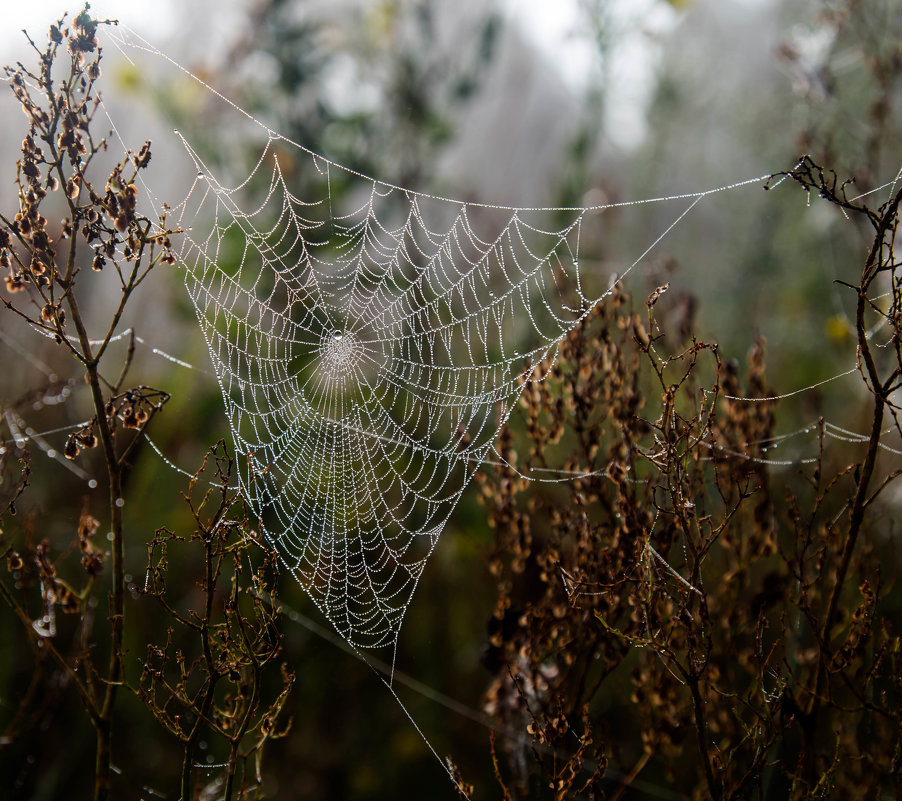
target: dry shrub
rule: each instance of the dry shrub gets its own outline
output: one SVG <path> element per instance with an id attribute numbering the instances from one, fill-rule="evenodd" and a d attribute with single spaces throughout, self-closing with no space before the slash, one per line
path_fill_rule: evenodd
<path id="1" fill-rule="evenodd" d="M 499 442 L 499 452 L 512 467 L 484 474 L 478 480 L 496 537 L 491 566 L 498 588 L 486 661 L 494 676 L 486 702 L 505 738 L 493 738 L 492 752 L 505 798 L 610 798 L 655 796 L 704 798 L 870 798 L 900 794 L 902 702 L 897 608 L 890 595 L 897 577 L 890 544 L 894 504 L 884 491 L 900 471 L 882 447 L 887 425 L 898 436 L 898 392 L 900 377 L 900 282 L 893 251 L 899 193 L 877 211 L 849 202 L 836 178 L 806 159 L 790 175 L 804 187 L 871 223 L 875 239 L 857 285 L 859 361 L 868 392 L 869 435 L 864 442 L 825 449 L 821 422 L 815 459 L 786 466 L 769 461 L 778 411 L 764 369 L 764 342 L 754 344 L 743 375 L 711 345 L 692 338 L 684 321 L 674 327 L 683 334 L 669 337 L 658 323 L 687 305 L 657 289 L 646 301 L 647 318 L 636 313 L 622 290 L 602 304 L 563 341 L 557 362 L 544 364 L 524 390 L 520 409 Z M 580 475 L 560 484 L 535 481 L 548 466 Z M 876 321 L 883 324 L 882 348 L 869 333 Z M 870 299 L 890 287 L 890 304 Z"/>

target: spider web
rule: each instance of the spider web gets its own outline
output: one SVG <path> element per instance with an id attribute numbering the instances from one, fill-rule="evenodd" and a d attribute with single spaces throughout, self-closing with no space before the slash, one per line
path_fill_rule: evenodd
<path id="1" fill-rule="evenodd" d="M 275 133 L 131 32 L 117 43 L 127 52 L 144 51 L 171 63 L 264 133 L 257 163 L 237 185 L 226 186 L 183 136 L 178 137 L 196 171 L 186 196 L 169 219 L 182 227 L 180 264 L 222 393 L 235 450 L 241 458 L 240 487 L 265 537 L 341 637 L 357 650 L 396 646 L 403 619 L 426 564 L 476 468 L 497 464 L 524 481 L 566 482 L 586 473 L 542 467 L 518 470 L 493 445 L 527 383 L 543 380 L 558 344 L 703 198 L 766 180 L 765 175 L 700 192 L 585 208 L 516 208 L 438 198 L 369 178 L 323 157 Z M 647 216 L 659 225 L 657 236 L 649 224 L 639 255 L 600 287 L 597 265 L 580 260 L 580 237 L 607 209 L 681 203 L 677 211 Z M 831 423 L 814 422 L 733 455 L 778 467 L 813 462 L 816 456 L 770 454 L 798 437 L 864 442 L 867 436 Z M 28 439 L 84 480 L 91 478 L 43 438 L 84 424 L 38 433 L 7 409 L 3 417 L 12 439 L 0 440 L 0 453 Z M 813 390 L 823 381 L 768 399 L 775 400 Z M 154 347 L 153 352 L 183 367 L 196 368 Z M 169 466 L 179 470 L 152 442 L 148 443 Z M 855 366 L 825 381 L 857 374 Z M 897 455 L 898 449 L 881 442 L 880 448 Z M 19 348 L 5 336 L 3 346 Z"/>
<path id="2" fill-rule="evenodd" d="M 395 645 L 410 600 L 446 524 L 475 471 L 484 463 L 501 464 L 528 481 L 572 480 L 571 474 L 551 478 L 541 469 L 520 474 L 494 450 L 494 441 L 528 382 L 542 380 L 560 342 L 704 197 L 765 181 L 766 175 L 699 192 L 609 205 L 575 208 L 517 208 L 434 197 L 373 179 L 331 161 L 274 132 L 129 29 L 106 31 L 126 59 L 146 53 L 178 69 L 265 135 L 256 164 L 238 184 L 227 187 L 184 137 L 178 136 L 196 171 L 187 194 L 168 219 L 182 228 L 180 266 L 221 390 L 234 447 L 241 459 L 240 487 L 263 533 L 321 611 L 350 646 L 367 649 Z M 681 203 L 631 263 L 600 286 L 596 266 L 583 270 L 579 254 L 580 232 L 608 209 L 665 203 Z M 38 434 L 7 413 L 5 420 L 15 442 L 28 437 L 68 469 L 77 470 Z M 354 203 L 338 209 L 333 184 L 351 185 Z M 126 152 L 126 144 L 108 110 L 109 123 Z M 183 367 L 191 366 L 154 348 L 153 352 Z"/>
<path id="3" fill-rule="evenodd" d="M 238 186 L 225 187 L 186 140 L 182 140 L 198 172 L 186 199 L 177 209 L 187 230 L 180 255 L 186 284 L 220 384 L 235 448 L 245 459 L 241 487 L 269 541 L 340 635 L 355 649 L 395 645 L 412 596 L 443 529 L 478 466 L 498 460 L 526 481 L 559 481 L 573 478 L 520 473 L 493 448 L 494 440 L 528 381 L 541 381 L 561 339 L 604 298 L 581 265 L 578 242 L 590 216 L 612 207 L 557 209 L 508 208 L 436 198 L 364 177 L 269 131 L 257 165 Z M 764 176 L 705 192 L 622 205 L 683 200 L 685 208 L 613 282 L 620 281 L 700 201 L 713 193 L 764 180 Z M 3 417 L 16 444 L 29 438 L 73 472 L 80 472 L 8 410 Z M 336 209 L 331 185 L 336 176 L 363 181 L 365 189 L 348 208 Z M 865 442 L 866 436 L 827 423 L 823 435 L 852 442 Z M 283 163 L 313 176 L 299 195 Z M 769 448 L 816 430 L 813 424 L 770 441 Z M 735 454 L 771 465 L 799 464 L 799 459 L 780 460 Z M 153 352 L 189 369 L 187 364 L 154 348 Z M 855 367 L 827 381 L 857 373 Z M 814 389 L 814 384 L 775 399 Z"/>
<path id="4" fill-rule="evenodd" d="M 249 179 L 236 189 L 224 188 L 189 145 L 198 173 L 184 208 L 194 219 L 211 218 L 210 228 L 185 238 L 181 256 L 186 282 L 219 381 L 236 451 L 247 458 L 240 485 L 264 532 L 311 597 L 341 635 L 358 648 L 394 645 L 413 591 L 453 509 L 537 366 L 597 301 L 583 294 L 576 247 L 582 211 L 560 230 L 543 229 L 528 221 L 528 211 L 512 209 L 488 236 L 473 219 L 478 207 L 430 198 L 372 180 L 358 207 L 333 215 L 329 189 L 336 166 L 304 153 L 323 181 L 315 199 L 300 199 L 289 190 L 275 145 L 286 141 L 272 136 Z M 264 177 L 263 201 L 250 212 L 241 209 L 237 192 Z"/>

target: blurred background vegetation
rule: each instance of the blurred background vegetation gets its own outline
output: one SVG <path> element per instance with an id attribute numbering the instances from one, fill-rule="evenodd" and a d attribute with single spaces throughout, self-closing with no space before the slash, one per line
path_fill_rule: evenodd
<path id="1" fill-rule="evenodd" d="M 897 0 L 645 0 L 641 3 L 577 0 L 561 6 L 562 30 L 549 47 L 542 21 L 518 6 L 478 0 L 245 0 L 227 6 L 207 1 L 160 7 L 165 37 L 153 43 L 275 130 L 355 170 L 404 187 L 465 200 L 527 206 L 590 205 L 700 190 L 793 167 L 803 153 L 855 180 L 855 190 L 866 193 L 893 179 L 902 161 L 902 3 Z M 804 387 L 855 366 L 854 301 L 833 279 L 855 280 L 867 242 L 857 224 L 827 205 L 807 205 L 803 192 L 746 190 L 705 203 L 645 262 L 629 288 L 638 299 L 668 280 L 701 338 L 720 343 L 722 357 L 742 360 L 759 337 L 766 341 L 768 382 L 782 392 Z M 334 799 L 454 798 L 456 793 L 394 700 L 366 666 L 338 646 L 299 587 L 285 576 L 279 591 L 284 658 L 297 677 L 285 708 L 292 732 L 268 746 L 262 765 L 267 797 Z M 427 568 L 402 629 L 396 668 L 417 681 L 417 692 L 396 679 L 397 690 L 439 755 L 450 754 L 480 798 L 499 798 L 483 700 L 492 676 L 485 664 L 497 587 L 488 567 L 494 536 L 475 490 L 466 493 Z M 191 473 L 198 468 L 208 447 L 227 434 L 221 396 L 176 267 L 157 270 L 123 321 L 143 339 L 136 352 L 132 381 L 164 389 L 173 396 L 148 433 L 168 460 Z M 9 609 L 0 605 L 0 730 L 0 785 L 12 799 L 89 798 L 95 743 L 86 716 L 62 676 L 44 684 L 22 720 L 13 718 L 36 668 Z M 178 71 L 144 72 L 107 47 L 104 58 L 105 99 L 127 142 L 154 141 L 153 188 L 162 201 L 185 194 L 170 131 L 178 127 L 226 183 L 246 175 L 260 151 L 209 96 Z M 137 684 L 148 641 L 166 639 L 166 617 L 141 590 L 152 534 L 163 526 L 187 536 L 196 524 L 181 496 L 188 480 L 146 446 L 135 451 L 126 486 L 126 562 L 135 588 L 127 602 L 127 679 Z M 4 319 L 0 323 L 0 405 L 37 432 L 65 426 L 88 415 L 81 378 L 62 350 Z M 31 444 L 31 485 L 19 501 L 15 525 L 62 544 L 71 539 L 86 509 L 101 517 L 103 495 L 47 454 L 61 438 Z M 124 694 L 113 759 L 124 776 L 114 798 L 177 798 L 180 745 Z M 624 267 L 673 219 L 672 209 L 649 208 L 645 213 L 607 212 L 586 235 L 585 264 L 604 276 Z M 780 404 L 776 430 L 789 431 L 821 416 L 858 431 L 866 430 L 865 395 L 854 383 L 807 391 Z M 0 204 L 14 209 L 11 181 L 21 134 L 11 123 L 0 134 Z M 169 561 L 169 586 L 196 592 L 197 565 L 188 558 Z M 687 797 L 659 773 L 626 797 Z M 153 354 L 155 347 L 198 367 L 187 370 Z M 805 457 L 813 441 L 802 439 L 789 459 Z M 18 123 L 10 98 L 2 97 L 3 116 Z M 290 178 L 303 198 L 304 164 Z M 276 670 L 267 689 L 277 693 L 283 679 Z M 337 204 L 352 185 L 332 187 Z M 101 308 L 105 300 L 101 290 L 87 302 Z M 7 418 L 3 445 L 14 447 Z M 211 751 L 211 765 L 226 757 Z"/>

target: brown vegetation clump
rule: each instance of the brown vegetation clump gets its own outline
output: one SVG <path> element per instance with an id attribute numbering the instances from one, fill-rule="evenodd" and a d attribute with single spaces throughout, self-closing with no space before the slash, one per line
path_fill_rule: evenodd
<path id="1" fill-rule="evenodd" d="M 505 738 L 492 737 L 497 776 L 506 799 L 643 797 L 652 790 L 697 798 L 873 798 L 902 792 L 902 648 L 897 611 L 883 600 L 899 578 L 892 551 L 893 502 L 885 490 L 901 471 L 882 441 L 886 428 L 899 435 L 901 281 L 893 249 L 901 191 L 877 211 L 850 202 L 835 177 L 806 159 L 790 174 L 800 185 L 872 224 L 874 240 L 856 285 L 859 370 L 868 391 L 869 435 L 853 453 L 825 449 L 822 422 L 816 458 L 785 465 L 767 458 L 775 440 L 776 402 L 765 376 L 763 342 L 753 346 L 744 375 L 712 345 L 688 336 L 670 337 L 658 323 L 668 312 L 664 286 L 648 296 L 646 318 L 633 311 L 628 297 L 619 290 L 565 338 L 557 361 L 545 363 L 523 390 L 520 409 L 498 445 L 510 468 L 480 475 L 481 497 L 496 533 L 491 569 L 498 586 L 486 664 L 496 672 L 486 700 Z M 575 477 L 562 483 L 540 483 L 550 464 Z M 891 332 L 880 349 L 869 333 L 876 322 Z M 873 302 L 876 288 L 892 288 L 890 304 Z"/>
<path id="2" fill-rule="evenodd" d="M 175 262 L 165 214 L 153 221 L 140 212 L 138 183 L 152 156 L 149 141 L 101 173 L 109 142 L 96 135 L 101 54 L 95 36 L 98 24 L 86 7 L 67 28 L 63 19 L 51 27 L 44 50 L 30 41 L 41 66 L 34 72 L 21 64 L 5 72 L 28 125 L 16 171 L 18 210 L 12 218 L 0 213 L 0 266 L 6 284 L 0 302 L 12 319 L 56 342 L 76 363 L 91 397 L 91 417 L 69 436 L 62 455 L 75 466 L 92 457 L 106 481 L 106 509 L 95 513 L 87 496 L 77 525 L 60 534 L 47 515 L 32 513 L 17 518 L 17 505 L 33 478 L 20 412 L 44 397 L 66 397 L 74 384 L 51 376 L 46 387 L 25 394 L 1 410 L 15 447 L 0 447 L 0 498 L 5 526 L 0 531 L 0 551 L 9 573 L 0 580 L 0 596 L 21 625 L 19 641 L 28 644 L 32 658 L 27 690 L 3 702 L 10 708 L 0 742 L 0 751 L 25 747 L 24 768 L 15 780 L 4 774 L 3 788 L 17 798 L 40 793 L 40 777 L 27 769 L 43 750 L 41 733 L 56 730 L 65 718 L 66 691 L 72 687 L 95 734 L 93 798 L 109 799 L 121 769 L 114 763 L 114 745 L 127 693 L 140 700 L 182 749 L 181 798 L 258 796 L 262 747 L 286 730 L 280 714 L 294 676 L 283 664 L 275 690 L 262 682 L 280 662 L 281 640 L 274 626 L 272 587 L 276 576 L 274 557 L 254 540 L 239 514 L 237 493 L 228 487 L 234 464 L 221 445 L 209 453 L 214 488 L 201 492 L 208 460 L 191 482 L 186 497 L 196 528 L 188 539 L 167 530 L 158 531 L 149 546 L 146 586 L 141 590 L 126 568 L 125 486 L 135 452 L 144 442 L 144 432 L 170 397 L 164 391 L 128 383 L 137 339 L 133 331 L 123 363 L 116 363 L 111 349 L 127 305 L 154 267 Z M 176 602 L 167 590 L 168 556 L 185 542 L 202 546 L 191 561 L 202 601 L 192 606 L 182 589 Z M 153 644 L 151 631 L 126 604 L 145 596 L 159 600 L 170 624 L 162 645 Z M 115 273 L 117 291 L 98 340 L 88 333 L 98 323 L 83 311 L 103 296 L 97 272 Z M 224 752 L 219 777 L 206 783 L 199 749 L 208 744 Z M 135 631 L 147 654 L 137 674 L 127 646 Z M 251 552 L 264 554 L 260 570 L 248 570 Z M 59 226 L 49 221 L 61 208 L 65 216 Z"/>

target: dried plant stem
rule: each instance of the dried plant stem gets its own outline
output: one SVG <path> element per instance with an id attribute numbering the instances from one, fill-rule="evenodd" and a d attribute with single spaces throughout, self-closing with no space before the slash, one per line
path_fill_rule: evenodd
<path id="1" fill-rule="evenodd" d="M 869 307 L 869 289 L 885 265 L 884 254 L 889 253 L 889 268 L 893 270 L 893 242 L 902 190 L 896 193 L 878 214 L 866 208 L 846 202 L 844 194 L 840 197 L 835 185 L 827 182 L 822 171 L 813 171 L 804 176 L 802 183 L 817 186 L 822 196 L 843 208 L 865 215 L 874 228 L 875 233 L 856 292 L 857 296 L 855 324 L 860 362 L 866 383 L 873 398 L 871 425 L 865 457 L 857 471 L 856 489 L 851 507 L 849 524 L 828 598 L 827 605 L 818 633 L 820 653 L 813 687 L 803 714 L 803 729 L 808 742 L 805 755 L 805 768 L 808 780 L 813 780 L 817 769 L 813 758 L 814 750 L 811 741 L 818 729 L 818 713 L 827 693 L 829 662 L 832 657 L 831 633 L 836 621 L 840 600 L 864 519 L 882 435 L 886 404 L 893 384 L 901 371 L 897 366 L 887 379 L 882 379 L 869 341 L 866 313 Z M 812 180 L 815 173 L 818 181 Z"/>
<path id="2" fill-rule="evenodd" d="M 214 658 L 210 638 L 210 625 L 214 612 L 213 606 L 214 592 L 218 568 L 213 550 L 213 533 L 207 529 L 204 533 L 205 563 L 204 581 L 205 597 L 204 615 L 199 627 L 204 660 L 208 674 L 204 695 L 198 708 L 194 724 L 184 744 L 184 753 L 181 777 L 181 798 L 186 799 L 191 797 L 191 782 L 195 758 L 195 749 L 204 723 L 213 704 L 216 685 L 220 675 Z"/>
<path id="3" fill-rule="evenodd" d="M 14 94 L 30 122 L 22 147 L 17 174 L 19 209 L 13 220 L 0 214 L 0 256 L 8 273 L 4 281 L 13 300 L 3 300 L 4 307 L 64 347 L 83 367 L 94 417 L 68 440 L 64 456 L 75 460 L 82 450 L 100 445 L 107 476 L 110 554 L 106 669 L 100 669 L 88 634 L 89 604 L 82 608 L 82 641 L 76 669 L 47 641 L 42 644 L 75 682 L 96 731 L 94 801 L 107 801 L 111 796 L 113 730 L 118 692 L 124 681 L 123 637 L 125 608 L 123 481 L 129 457 L 147 423 L 169 396 L 142 386 L 121 392 L 135 350 L 133 339 L 115 385 L 103 377 L 100 366 L 133 293 L 160 259 L 173 263 L 164 214 L 156 224 L 138 211 L 137 174 L 150 162 L 150 142 L 137 153 L 129 151 L 117 162 L 103 185 L 91 166 L 96 156 L 107 149 L 106 140 L 94 138 L 93 121 L 101 102 L 94 85 L 100 74 L 101 55 L 95 34 L 100 22 L 91 18 L 88 3 L 67 29 L 63 18 L 50 28 L 47 47 L 42 51 L 28 38 L 42 65 L 36 73 L 20 63 L 5 70 Z M 87 579 L 83 591 L 73 591 L 58 574 L 45 544 L 39 545 L 40 557 L 34 560 L 39 574 L 42 599 L 48 609 L 68 597 L 71 612 L 83 605 L 94 591 L 106 557 L 88 541 L 100 523 L 85 512 L 84 532 L 80 523 L 78 542 Z M 91 339 L 75 287 L 83 278 L 84 258 L 89 258 L 94 272 L 110 264 L 119 280 L 119 295 L 100 341 Z M 68 213 L 58 233 L 41 211 L 49 193 L 62 193 Z M 2 595 L 29 630 L 33 629 L 27 610 L 4 586 Z M 54 62 L 65 57 L 66 78 L 56 80 Z M 133 429 L 137 434 L 129 440 L 121 438 L 122 429 Z"/>
<path id="4" fill-rule="evenodd" d="M 873 476 L 882 429 L 885 404 L 884 398 L 879 392 L 875 392 L 872 425 L 865 459 L 860 470 L 858 483 L 851 511 L 848 531 L 829 598 L 827 608 L 819 634 L 823 649 L 818 669 L 814 691 L 810 696 L 807 714 L 811 719 L 808 726 L 813 730 L 814 726 L 813 718 L 817 708 L 818 700 L 822 696 L 827 670 L 827 659 L 829 655 L 830 633 L 835 621 L 839 600 L 846 578 L 851 560 L 864 518 L 869 486 Z"/>
<path id="5" fill-rule="evenodd" d="M 699 677 L 693 674 L 685 676 L 692 697 L 694 724 L 700 753 L 705 773 L 705 778 L 710 796 L 713 801 L 720 801 L 722 796 L 714 775 L 705 734 L 706 728 L 704 703 L 699 690 Z"/>
<path id="6" fill-rule="evenodd" d="M 95 784 L 95 801 L 106 801 L 110 794 L 111 752 L 113 713 L 118 689 L 123 679 L 122 671 L 123 663 L 122 640 L 124 621 L 124 587 L 123 534 L 121 501 L 122 497 L 122 468 L 117 459 L 103 409 L 102 398 L 96 366 L 87 370 L 100 426 L 101 437 L 107 462 L 109 485 L 109 497 L 112 543 L 112 589 L 109 602 L 111 640 L 109 665 L 103 701 L 97 725 L 97 748 Z"/>
<path id="7" fill-rule="evenodd" d="M 99 370 L 99 360 L 104 347 L 94 352 L 76 296 L 71 290 L 72 279 L 76 272 L 76 237 L 70 239 L 63 282 L 66 286 L 65 297 L 80 346 L 76 354 L 86 367 L 85 380 L 88 385 L 107 472 L 109 491 L 108 496 L 112 558 L 112 588 L 109 596 L 110 654 L 102 702 L 95 718 L 96 738 L 95 782 L 94 795 L 95 801 L 106 801 L 110 796 L 110 787 L 112 756 L 111 751 L 114 711 L 118 689 L 123 679 L 123 662 L 122 643 L 124 619 L 124 590 L 122 492 L 123 465 L 117 455 L 113 432 L 108 417 Z M 52 140 L 48 143 L 56 164 L 62 164 L 62 157 Z M 67 198 L 71 216 L 75 220 L 77 213 L 77 199 Z M 123 289 L 120 310 L 130 296 L 132 287 L 128 285 Z M 115 330 L 116 321 L 111 324 L 110 333 Z"/>

